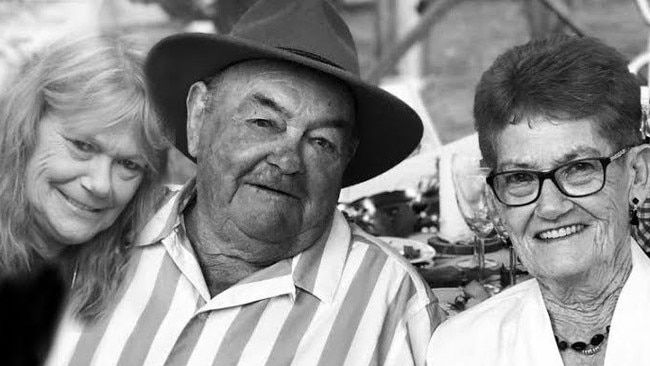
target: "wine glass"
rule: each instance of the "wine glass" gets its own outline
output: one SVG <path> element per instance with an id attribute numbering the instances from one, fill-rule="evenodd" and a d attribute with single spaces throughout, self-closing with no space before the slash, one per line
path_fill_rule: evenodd
<path id="1" fill-rule="evenodd" d="M 480 162 L 479 158 L 455 153 L 452 157 L 452 178 L 459 210 L 469 228 L 475 233 L 474 244 L 474 254 L 473 258 L 465 262 L 459 262 L 458 266 L 469 268 L 478 268 L 480 274 L 482 277 L 487 263 L 492 267 L 498 266 L 495 261 L 486 261 L 485 256 L 485 238 L 491 234 L 494 228 L 494 224 L 492 219 L 489 214 L 487 202 L 487 184 L 485 179 L 489 173 L 489 169 L 480 167 Z"/>
<path id="2" fill-rule="evenodd" d="M 488 211 L 493 223 L 496 234 L 509 250 L 509 269 L 508 267 L 509 285 L 516 285 L 516 270 L 517 260 L 516 253 L 512 244 L 509 233 L 509 228 L 508 226 L 502 217 L 499 205 L 495 196 L 490 187 L 486 185 L 487 205 Z"/>

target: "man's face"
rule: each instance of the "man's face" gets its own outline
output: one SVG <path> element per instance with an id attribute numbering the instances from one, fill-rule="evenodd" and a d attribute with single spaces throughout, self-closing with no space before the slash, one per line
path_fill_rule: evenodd
<path id="1" fill-rule="evenodd" d="M 285 253 L 294 254 L 306 248 L 296 248 L 294 243 L 302 237 L 317 238 L 328 228 L 339 193 L 344 171 L 354 149 L 352 134 L 354 119 L 352 97 L 343 85 L 323 75 L 287 64 L 268 61 L 254 61 L 236 65 L 228 69 L 221 75 L 216 90 L 205 93 L 203 99 L 204 108 L 194 108 L 201 113 L 191 113 L 188 129 L 190 152 L 196 154 L 198 167 L 197 184 L 199 205 L 203 205 L 202 213 L 211 217 L 212 231 L 228 238 L 235 231 L 260 242 L 280 244 L 273 246 Z M 190 96 L 189 106 L 192 111 L 193 100 Z"/>

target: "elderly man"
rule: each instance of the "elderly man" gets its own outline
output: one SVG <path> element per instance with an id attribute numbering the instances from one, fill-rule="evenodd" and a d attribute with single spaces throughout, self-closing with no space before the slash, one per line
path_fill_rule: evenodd
<path id="1" fill-rule="evenodd" d="M 421 121 L 410 108 L 386 92 L 360 81 L 355 47 L 346 25 L 326 0 L 259 0 L 239 21 L 230 35 L 184 34 L 164 39 L 151 50 L 146 71 L 156 104 L 176 139 L 175 147 L 197 162 L 198 175 L 159 210 L 138 238 L 124 290 L 102 322 L 82 325 L 66 319 L 50 359 L 50 364 L 97 365 L 422 365 L 429 337 L 442 318 L 436 299 L 411 265 L 384 244 L 348 224 L 335 207 L 340 188 L 374 177 L 404 159 L 418 143 L 422 132 Z"/>

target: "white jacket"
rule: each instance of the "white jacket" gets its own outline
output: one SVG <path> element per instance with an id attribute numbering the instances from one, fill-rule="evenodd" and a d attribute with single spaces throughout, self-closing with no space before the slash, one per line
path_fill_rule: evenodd
<path id="1" fill-rule="evenodd" d="M 534 278 L 506 290 L 499 294 L 446 321 L 435 331 L 430 342 L 427 353 L 427 366 L 473 365 L 562 366 L 563 362 L 555 342 L 549 316 L 544 305 L 538 283 Z M 633 267 L 629 277 L 622 290 L 615 309 L 606 348 L 605 366 L 636 365 L 650 365 L 650 261 L 635 242 L 631 240 Z"/>

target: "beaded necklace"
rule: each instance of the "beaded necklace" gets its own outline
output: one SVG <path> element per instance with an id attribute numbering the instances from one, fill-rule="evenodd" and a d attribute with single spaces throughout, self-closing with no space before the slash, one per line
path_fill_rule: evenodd
<path id="1" fill-rule="evenodd" d="M 599 352 L 604 341 L 607 337 L 610 331 L 610 327 L 609 325 L 605 327 L 605 332 L 594 335 L 588 343 L 580 341 L 572 343 L 566 341 L 561 339 L 555 334 L 555 339 L 558 349 L 562 352 L 570 348 L 584 355 L 593 355 Z"/>

